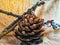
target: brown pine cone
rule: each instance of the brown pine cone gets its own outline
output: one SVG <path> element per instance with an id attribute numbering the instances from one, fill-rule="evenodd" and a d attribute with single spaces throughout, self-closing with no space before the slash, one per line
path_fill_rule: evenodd
<path id="1" fill-rule="evenodd" d="M 40 29 L 42 28 L 43 25 L 43 22 L 44 20 L 37 17 L 38 16 L 27 14 L 21 21 L 19 24 L 18 32 L 17 30 L 15 33 L 16 35 L 15 36 L 23 42 L 32 43 L 37 43 L 42 41 L 41 36 L 42 38 L 41 32 L 45 31 Z"/>

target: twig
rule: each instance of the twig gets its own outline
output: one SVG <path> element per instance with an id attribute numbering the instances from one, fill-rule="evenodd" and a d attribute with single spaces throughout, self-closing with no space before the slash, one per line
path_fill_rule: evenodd
<path id="1" fill-rule="evenodd" d="M 6 28 L 4 30 L 0 35 L 0 39 L 7 34 L 12 31 L 13 31 L 13 30 L 20 21 L 20 18 L 19 18 L 16 20 L 10 25 Z"/>

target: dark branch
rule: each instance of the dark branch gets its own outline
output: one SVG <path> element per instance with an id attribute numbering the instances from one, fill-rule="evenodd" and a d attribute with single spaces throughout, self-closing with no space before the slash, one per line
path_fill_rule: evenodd
<path id="1" fill-rule="evenodd" d="M 32 14 L 32 10 L 33 12 L 35 10 L 37 6 L 43 5 L 45 2 L 41 1 L 43 2 L 38 2 L 25 12 L 24 13 L 23 15 L 28 14 Z M 20 16 L 16 14 L 11 13 L 13 12 L 8 12 L 1 9 L 0 8 L 0 13 L 3 13 L 11 16 L 18 17 Z"/>
<path id="2" fill-rule="evenodd" d="M 0 39 L 7 34 L 12 31 L 13 31 L 13 30 L 20 21 L 21 18 L 19 18 L 16 20 L 10 25 L 6 28 L 4 30 L 0 35 Z"/>
<path id="3" fill-rule="evenodd" d="M 34 10 L 38 7 L 36 6 L 39 6 L 45 4 L 45 2 L 43 1 L 39 2 L 38 2 L 34 5 L 33 5 L 31 9 Z"/>
<path id="4" fill-rule="evenodd" d="M 0 13 L 3 13 L 9 15 L 16 17 L 18 17 L 20 16 L 12 13 L 13 12 L 8 12 L 0 9 Z"/>

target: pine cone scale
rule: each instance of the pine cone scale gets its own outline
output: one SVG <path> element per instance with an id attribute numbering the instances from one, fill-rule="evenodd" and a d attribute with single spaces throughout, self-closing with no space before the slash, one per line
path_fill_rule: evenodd
<path id="1" fill-rule="evenodd" d="M 43 22 L 44 20 L 37 17 L 38 16 L 27 14 L 28 15 L 24 17 L 19 24 L 19 27 L 17 31 L 16 30 L 17 34 L 16 32 L 17 38 L 18 38 L 23 42 L 33 43 L 37 43 L 41 41 L 42 39 L 40 38 L 44 35 L 41 35 L 41 32 L 45 31 L 41 29 L 43 25 Z"/>

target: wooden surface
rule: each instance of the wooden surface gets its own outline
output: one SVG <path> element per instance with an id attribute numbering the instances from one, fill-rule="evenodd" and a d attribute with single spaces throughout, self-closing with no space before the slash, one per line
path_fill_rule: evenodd
<path id="1" fill-rule="evenodd" d="M 37 8 L 36 13 L 36 15 L 40 15 L 38 16 L 42 15 L 40 16 L 46 20 L 49 20 L 50 18 L 55 20 L 59 22 L 60 22 L 60 14 L 59 16 L 60 12 L 59 13 L 60 9 L 59 11 L 60 7 L 59 6 L 60 4 L 58 4 L 60 1 L 58 0 L 49 0 L 51 1 L 45 4 L 46 5 L 39 7 L 41 8 Z M 32 3 L 36 0 L 0 0 L 0 9 L 2 9 L 6 11 L 13 12 L 15 14 L 22 14 Z M 60 29 L 56 32 L 52 32 L 47 35 L 48 36 L 43 37 L 43 41 L 44 40 L 42 44 L 40 45 L 60 45 Z M 1 31 L 6 27 L 12 22 L 13 22 L 13 20 L 17 19 L 11 16 L 8 16 L 4 14 L 0 13 L 0 31 Z M 15 45 L 20 45 L 17 43 L 17 44 L 15 43 L 17 42 L 19 41 L 14 37 L 8 36 L 7 38 L 7 36 L 3 38 L 0 40 L 0 45 Z M 40 11 L 40 9 L 41 9 L 41 10 Z M 37 11 L 38 11 L 38 12 L 37 13 Z M 41 11 L 42 11 L 42 12 L 41 13 Z M 53 16 L 52 17 L 52 15 L 53 15 Z M 48 29 L 48 28 L 47 27 L 47 29 Z M 10 32 L 10 34 L 11 34 L 11 33 Z M 14 38 L 14 39 L 13 40 L 13 38 Z M 10 41 L 10 39 L 11 39 L 11 40 Z M 14 43 L 14 41 L 15 41 L 15 42 Z M 9 42 L 9 43 L 8 44 L 8 42 Z M 13 44 L 12 43 L 13 41 Z"/>

